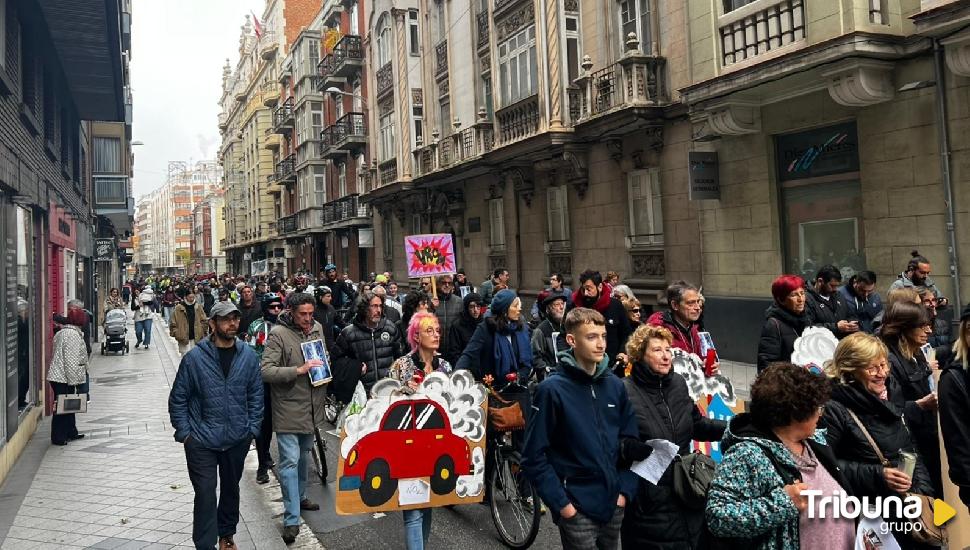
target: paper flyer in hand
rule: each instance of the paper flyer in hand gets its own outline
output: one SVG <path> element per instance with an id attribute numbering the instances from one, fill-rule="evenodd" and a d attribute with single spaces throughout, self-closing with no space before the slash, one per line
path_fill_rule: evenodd
<path id="1" fill-rule="evenodd" d="M 655 439 L 644 442 L 654 449 L 645 460 L 641 461 L 633 462 L 630 468 L 637 475 L 651 483 L 656 485 L 675 457 L 678 453 L 679 447 L 675 444 L 669 441 L 661 439 Z"/>

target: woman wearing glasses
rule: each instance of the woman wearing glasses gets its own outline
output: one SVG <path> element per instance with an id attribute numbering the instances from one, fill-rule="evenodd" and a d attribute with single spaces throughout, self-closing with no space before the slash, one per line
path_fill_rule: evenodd
<path id="1" fill-rule="evenodd" d="M 794 349 L 794 343 L 809 322 L 805 309 L 806 301 L 806 293 L 804 281 L 801 277 L 794 275 L 782 275 L 773 281 L 771 291 L 775 302 L 766 309 L 766 320 L 762 330 L 757 352 L 757 369 L 759 373 L 773 362 L 789 362 Z"/>
<path id="2" fill-rule="evenodd" d="M 835 381 L 831 399 L 826 405 L 823 427 L 827 427 L 826 438 L 838 459 L 842 472 L 848 480 L 857 497 L 900 496 L 906 493 L 932 494 L 932 481 L 922 457 L 916 450 L 916 445 L 908 427 L 909 417 L 904 421 L 902 408 L 889 398 L 897 391 L 895 376 L 890 374 L 890 350 L 879 338 L 863 333 L 855 333 L 845 338 L 838 344 L 832 360 L 826 365 L 826 373 Z M 896 533 L 897 539 L 904 548 L 912 546 L 905 536 Z M 878 448 L 869 443 L 869 436 Z"/>
<path id="3" fill-rule="evenodd" d="M 933 385 L 932 370 L 940 368 L 935 358 L 924 355 L 924 349 L 932 332 L 932 320 L 929 311 L 921 304 L 902 302 L 893 305 L 887 311 L 879 334 L 888 349 L 888 360 L 896 391 L 890 391 L 890 397 L 904 412 L 907 424 L 931 477 L 935 496 L 942 496 L 942 487 L 937 420 L 937 397 Z"/>

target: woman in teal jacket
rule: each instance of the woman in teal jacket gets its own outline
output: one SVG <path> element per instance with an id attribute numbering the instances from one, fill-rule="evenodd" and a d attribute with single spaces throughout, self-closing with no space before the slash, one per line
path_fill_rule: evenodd
<path id="1" fill-rule="evenodd" d="M 808 489 L 820 490 L 827 496 L 838 490 L 851 491 L 822 432 L 816 426 L 829 395 L 829 382 L 805 369 L 784 363 L 770 366 L 759 375 L 751 389 L 750 413 L 739 414 L 731 420 L 722 440 L 723 460 L 717 469 L 708 494 L 706 516 L 710 533 L 732 546 L 744 546 L 751 549 L 796 550 L 800 548 L 854 548 L 855 528 L 853 519 L 808 519 L 808 499 L 799 492 Z"/>

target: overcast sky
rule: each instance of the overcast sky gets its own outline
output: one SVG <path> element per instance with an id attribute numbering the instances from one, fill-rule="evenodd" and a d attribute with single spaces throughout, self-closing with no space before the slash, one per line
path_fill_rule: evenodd
<path id="1" fill-rule="evenodd" d="M 165 181 L 168 160 L 194 161 L 216 157 L 220 139 L 217 123 L 223 66 L 227 57 L 234 68 L 238 59 L 238 40 L 244 17 L 251 11 L 261 18 L 264 0 L 132 0 L 132 60 L 130 65 L 133 95 L 133 140 L 145 142 L 143 146 L 135 146 L 134 193 L 137 197 L 152 191 Z"/>

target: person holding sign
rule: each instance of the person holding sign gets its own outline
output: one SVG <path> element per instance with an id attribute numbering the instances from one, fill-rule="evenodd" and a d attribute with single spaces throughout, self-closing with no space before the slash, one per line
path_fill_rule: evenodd
<path id="1" fill-rule="evenodd" d="M 270 385 L 273 421 L 279 452 L 279 477 L 284 506 L 282 539 L 288 544 L 294 541 L 299 531 L 301 510 L 319 510 L 319 505 L 306 498 L 308 455 L 314 443 L 314 428 L 325 421 L 326 384 L 316 385 L 311 378 L 311 370 L 325 366 L 325 353 L 323 329 L 314 319 L 315 299 L 311 294 L 293 292 L 286 300 L 288 311 L 278 316 L 278 322 L 270 332 L 263 351 L 261 367 L 263 381 Z M 316 358 L 307 358 L 304 353 L 304 343 L 312 343 L 309 347 Z"/>
<path id="2" fill-rule="evenodd" d="M 408 326 L 406 338 L 411 350 L 409 354 L 397 359 L 390 368 L 390 377 L 402 382 L 402 390 L 409 394 L 417 391 L 425 375 L 434 372 L 450 373 L 453 367 L 437 353 L 441 342 L 441 328 L 438 320 L 433 314 L 426 312 L 419 312 L 412 317 Z M 403 511 L 407 550 L 422 550 L 427 547 L 430 534 L 433 508 L 423 508 Z"/>
<path id="3" fill-rule="evenodd" d="M 646 324 L 666 328 L 672 336 L 671 346 L 696 355 L 705 363 L 705 376 L 712 376 L 718 373 L 719 369 L 716 352 L 712 346 L 707 346 L 699 328 L 699 321 L 703 308 L 703 300 L 697 287 L 684 281 L 679 281 L 667 287 L 666 296 L 670 310 L 657 312 L 649 317 Z M 705 333 L 707 339 L 711 340 L 709 333 Z"/>
<path id="4" fill-rule="evenodd" d="M 680 455 L 690 454 L 691 440 L 719 442 L 726 426 L 725 421 L 710 419 L 703 415 L 690 397 L 685 379 L 673 371 L 671 350 L 672 334 L 665 328 L 645 324 L 637 329 L 626 344 L 626 352 L 633 362 L 631 373 L 623 382 L 636 414 L 639 436 L 622 440 L 621 455 L 626 462 L 646 460 L 655 449 L 646 442 L 659 439 L 676 444 Z M 624 518 L 622 530 L 623 548 L 638 549 L 677 547 L 697 548 L 700 542 L 704 522 L 703 511 L 690 508 L 678 499 L 673 489 L 673 467 L 669 464 L 656 484 L 640 478 L 635 505 L 629 509 Z"/>

